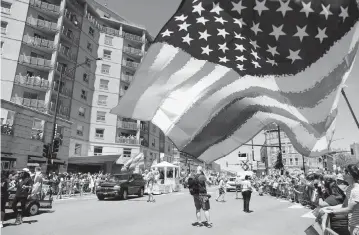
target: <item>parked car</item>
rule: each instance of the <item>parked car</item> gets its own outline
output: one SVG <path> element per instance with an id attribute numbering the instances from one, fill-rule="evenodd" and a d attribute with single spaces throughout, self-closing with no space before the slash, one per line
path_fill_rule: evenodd
<path id="1" fill-rule="evenodd" d="M 230 177 L 227 182 L 226 187 L 226 191 L 228 192 L 237 190 L 236 189 L 236 187 L 238 187 L 240 192 L 241 188 L 240 190 L 241 184 L 238 183 L 237 185 L 236 179 L 238 178 L 234 177 Z"/>
<path id="2" fill-rule="evenodd" d="M 128 173 L 124 173 L 120 174 L 115 174 L 109 178 L 109 180 L 100 183 L 96 190 L 96 195 L 99 200 L 103 200 L 110 197 L 115 198 L 120 198 L 126 200 L 128 197 L 128 195 L 138 195 L 139 197 L 143 197 L 146 183 L 142 176 L 140 174 Z"/>
<path id="3" fill-rule="evenodd" d="M 30 198 L 32 199 L 28 199 L 25 206 L 26 214 L 30 216 L 33 216 L 39 213 L 40 208 L 43 209 L 52 209 L 52 205 L 53 199 L 51 198 L 47 199 L 41 198 Z M 9 198 L 7 203 L 6 204 L 6 208 L 8 209 L 12 209 L 13 199 L 14 201 L 16 191 L 9 191 Z M 20 203 L 18 203 L 17 207 L 20 208 Z M 44 184 L 43 188 L 45 186 Z"/>

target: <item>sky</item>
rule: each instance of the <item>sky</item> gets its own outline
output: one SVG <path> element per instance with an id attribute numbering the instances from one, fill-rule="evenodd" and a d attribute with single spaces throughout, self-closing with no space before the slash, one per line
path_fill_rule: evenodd
<path id="1" fill-rule="evenodd" d="M 104 4 L 106 3 L 108 8 L 117 13 L 128 21 L 144 26 L 148 30 L 151 35 L 155 37 L 162 27 L 175 12 L 181 0 L 97 0 L 97 2 Z M 348 107 L 343 97 L 341 97 L 338 107 L 339 110 L 335 133 L 333 139 L 332 148 L 349 149 L 350 143 L 359 142 L 359 130 L 355 123 Z M 358 52 L 356 61 L 351 74 L 346 83 L 347 87 L 345 90 L 352 107 L 358 119 L 359 119 L 359 50 Z M 239 163 L 237 155 L 239 151 L 243 153 L 251 153 L 251 147 L 241 147 L 224 158 L 216 161 L 221 164 L 221 167 L 230 170 L 237 171 L 239 170 L 237 166 L 231 166 L 228 168 L 225 167 L 226 161 L 230 164 Z M 254 139 L 254 144 L 263 144 L 264 140 L 263 134 L 258 134 Z M 256 160 L 260 160 L 260 147 L 255 147 L 255 151 L 254 155 Z"/>

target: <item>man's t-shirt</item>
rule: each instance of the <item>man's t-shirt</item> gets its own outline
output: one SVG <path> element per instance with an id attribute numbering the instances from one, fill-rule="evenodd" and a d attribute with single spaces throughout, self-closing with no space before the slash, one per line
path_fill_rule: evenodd
<path id="1" fill-rule="evenodd" d="M 199 188 L 199 194 L 207 194 L 206 185 L 206 181 L 207 181 L 205 176 L 203 175 L 197 175 L 198 182 Z"/>
<path id="2" fill-rule="evenodd" d="M 23 188 L 23 186 L 32 186 L 32 180 L 31 178 L 27 178 L 25 179 L 20 182 L 18 182 L 16 193 L 16 197 L 28 197 L 29 193 L 31 192 L 31 188 Z"/>

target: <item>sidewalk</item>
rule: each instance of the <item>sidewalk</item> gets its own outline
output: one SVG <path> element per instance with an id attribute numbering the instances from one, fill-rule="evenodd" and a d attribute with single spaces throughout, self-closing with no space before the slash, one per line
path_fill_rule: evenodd
<path id="1" fill-rule="evenodd" d="M 67 195 L 62 195 L 62 199 L 56 199 L 56 195 L 53 195 L 53 199 L 55 203 L 55 201 L 60 201 L 72 199 L 91 198 L 93 197 L 94 199 L 96 196 L 96 194 L 90 193 L 84 193 L 81 197 L 80 194 L 77 194 L 73 195 L 70 197 Z"/>

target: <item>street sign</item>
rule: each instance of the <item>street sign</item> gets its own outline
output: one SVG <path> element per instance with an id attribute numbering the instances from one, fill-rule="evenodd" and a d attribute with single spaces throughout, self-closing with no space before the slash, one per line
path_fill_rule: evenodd
<path id="1" fill-rule="evenodd" d="M 248 158 L 248 154 L 246 153 L 238 153 L 239 162 L 240 161 L 246 161 Z"/>

